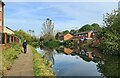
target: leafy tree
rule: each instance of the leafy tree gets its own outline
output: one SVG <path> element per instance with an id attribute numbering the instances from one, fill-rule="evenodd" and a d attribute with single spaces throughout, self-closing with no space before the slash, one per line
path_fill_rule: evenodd
<path id="1" fill-rule="evenodd" d="M 98 34 L 98 38 L 102 38 L 103 39 L 100 45 L 99 44 L 99 49 L 102 50 L 103 53 L 108 54 L 116 55 L 120 54 L 120 50 L 119 49 L 120 45 L 119 40 L 120 42 L 120 34 L 119 36 L 120 32 L 119 30 L 120 28 L 120 23 L 118 21 L 120 20 L 119 16 L 119 12 L 117 10 L 113 10 L 115 11 L 112 11 L 112 13 L 107 13 L 104 17 L 104 27 L 103 27 L 101 32 Z"/>
<path id="2" fill-rule="evenodd" d="M 70 34 L 74 34 L 77 33 L 77 30 L 72 29 L 71 31 L 70 29 Z"/>
<path id="3" fill-rule="evenodd" d="M 70 31 L 66 30 L 62 32 L 64 35 L 68 34 L 69 32 Z"/>
<path id="4" fill-rule="evenodd" d="M 29 43 L 31 39 L 31 35 L 22 30 L 16 30 L 15 33 L 15 35 L 19 37 L 22 43 L 24 40 L 27 40 Z"/>
<path id="5" fill-rule="evenodd" d="M 91 26 L 93 27 L 93 30 L 100 30 L 101 28 L 99 24 L 95 23 L 94 22 Z"/>
<path id="6" fill-rule="evenodd" d="M 104 27 L 110 31 L 114 34 L 118 35 L 119 37 L 120 32 L 119 28 L 120 30 L 120 12 L 119 14 L 118 10 L 113 10 L 112 13 L 107 13 L 104 17 Z"/>
<path id="7" fill-rule="evenodd" d="M 54 23 L 52 21 L 52 19 L 51 21 L 48 17 L 45 22 L 43 24 L 42 33 L 45 40 L 51 40 L 52 39 L 53 41 L 54 37 Z"/>
<path id="8" fill-rule="evenodd" d="M 27 40 L 28 44 L 29 44 L 35 47 L 39 45 L 39 39 L 34 36 L 29 35 L 31 34 L 24 32 L 26 31 L 20 30 L 16 30 L 15 33 L 16 36 L 20 38 L 21 42 L 24 42 L 22 41 Z"/>
<path id="9" fill-rule="evenodd" d="M 83 27 L 78 30 L 80 32 L 88 31 L 93 30 L 98 30 L 98 32 L 101 28 L 99 24 L 95 23 L 94 23 L 91 25 L 87 24 L 83 26 Z"/>

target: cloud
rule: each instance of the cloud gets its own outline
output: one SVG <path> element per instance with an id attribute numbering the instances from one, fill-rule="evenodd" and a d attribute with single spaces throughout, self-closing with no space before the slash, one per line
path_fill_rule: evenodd
<path id="1" fill-rule="evenodd" d="M 82 26 L 86 24 L 90 24 L 95 22 L 101 24 L 102 24 L 103 14 L 107 13 L 105 12 L 110 12 L 114 9 L 117 8 L 117 2 L 83 2 L 59 2 L 61 3 L 57 2 L 31 2 L 33 3 L 27 2 L 6 2 L 5 11 L 5 25 L 6 25 L 16 30 L 17 29 L 21 29 L 26 30 L 26 31 L 30 29 L 34 29 L 37 35 L 40 34 L 41 29 L 42 25 L 42 24 L 48 17 L 52 19 L 55 24 L 55 29 L 59 31 L 69 29 L 67 30 L 74 29 L 76 27 L 80 28 Z"/>

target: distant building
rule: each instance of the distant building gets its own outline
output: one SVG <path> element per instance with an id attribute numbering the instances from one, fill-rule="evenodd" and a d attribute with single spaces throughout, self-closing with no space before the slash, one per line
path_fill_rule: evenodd
<path id="1" fill-rule="evenodd" d="M 19 38 L 15 36 L 14 35 L 14 31 L 8 27 L 4 26 L 4 5 L 5 5 L 3 1 L 0 0 L 0 44 L 7 44 L 13 42 L 19 42 Z"/>
<path id="2" fill-rule="evenodd" d="M 74 36 L 68 33 L 69 34 L 64 35 L 64 40 L 69 40 L 74 37 Z"/>
<path id="3" fill-rule="evenodd" d="M 83 40 L 87 39 L 85 40 L 92 39 L 96 38 L 97 31 L 95 30 L 92 31 L 87 31 L 78 33 L 70 34 L 69 33 L 65 35 L 61 34 L 58 35 L 57 39 L 62 41 L 71 40 L 71 41 L 78 40 Z"/>
<path id="4" fill-rule="evenodd" d="M 73 35 L 68 33 L 69 34 L 63 35 L 64 34 L 59 34 L 56 36 L 56 40 L 57 39 L 61 41 L 64 41 L 69 40 L 74 37 Z"/>
<path id="5" fill-rule="evenodd" d="M 87 39 L 85 40 L 90 39 L 94 39 L 96 37 L 97 31 L 95 30 L 91 31 L 88 31 L 77 33 L 74 35 L 76 39 L 77 37 L 80 41 L 81 40 Z"/>

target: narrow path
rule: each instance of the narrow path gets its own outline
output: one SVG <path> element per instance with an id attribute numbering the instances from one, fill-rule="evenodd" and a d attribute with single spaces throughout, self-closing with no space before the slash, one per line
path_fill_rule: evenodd
<path id="1" fill-rule="evenodd" d="M 33 71 L 33 53 L 30 47 L 28 45 L 27 52 L 25 55 L 24 53 L 20 54 L 18 60 L 17 58 L 12 66 L 11 70 L 10 70 L 4 75 L 7 76 L 34 76 Z"/>

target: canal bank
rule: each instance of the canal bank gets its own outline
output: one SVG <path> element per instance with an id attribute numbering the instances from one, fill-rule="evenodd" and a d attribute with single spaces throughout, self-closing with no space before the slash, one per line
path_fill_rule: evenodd
<path id="1" fill-rule="evenodd" d="M 31 49 L 28 45 L 27 52 L 26 54 L 22 53 L 18 56 L 17 55 L 17 59 L 13 61 L 13 64 L 12 64 L 10 69 L 3 75 L 6 76 L 34 76 L 33 71 L 33 54 Z M 11 56 L 8 57 L 13 58 Z M 15 52 L 16 52 L 16 51 L 15 50 Z M 14 53 L 13 52 L 13 54 L 14 54 Z"/>
<path id="2" fill-rule="evenodd" d="M 16 45 L 14 44 L 9 47 L 10 48 L 5 49 L 3 53 L 2 54 L 2 72 L 4 73 L 1 73 L 3 77 L 4 76 L 56 76 L 52 73 L 51 66 L 50 68 L 48 63 L 47 65 L 44 60 L 41 56 L 35 49 L 35 48 L 29 45 L 28 44 L 27 53 L 25 54 L 23 53 L 22 48 L 21 46 L 23 45 L 18 44 Z"/>
<path id="3" fill-rule="evenodd" d="M 2 48 L 1 57 L 2 57 L 1 60 L 1 68 L 2 66 L 1 71 L 2 72 L 1 75 L 5 75 L 6 72 L 11 69 L 12 66 L 14 62 L 19 56 L 22 52 L 22 49 L 21 44 L 20 44 L 10 43 L 12 44 L 8 44 L 10 45 L 4 48 L 2 46 L 1 50 Z"/>
<path id="4" fill-rule="evenodd" d="M 55 75 L 54 75 L 52 70 L 50 66 L 50 62 L 49 64 L 46 64 L 45 59 L 39 54 L 35 48 L 31 46 L 31 50 L 33 51 L 33 64 L 34 76 L 50 76 L 55 77 Z"/>

